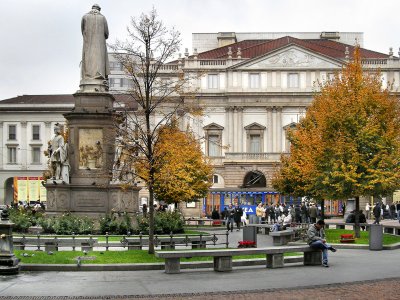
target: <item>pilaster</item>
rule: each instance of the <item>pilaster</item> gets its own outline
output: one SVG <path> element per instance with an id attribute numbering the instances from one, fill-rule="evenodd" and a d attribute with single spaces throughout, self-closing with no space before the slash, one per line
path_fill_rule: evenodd
<path id="1" fill-rule="evenodd" d="M 22 171 L 27 169 L 27 157 L 30 156 L 30 149 L 28 149 L 27 140 L 28 140 L 27 131 L 27 123 L 26 121 L 22 121 L 21 123 L 20 121 L 21 127 L 21 133 L 20 137 L 18 137 L 20 148 L 17 159 L 19 159 Z"/>

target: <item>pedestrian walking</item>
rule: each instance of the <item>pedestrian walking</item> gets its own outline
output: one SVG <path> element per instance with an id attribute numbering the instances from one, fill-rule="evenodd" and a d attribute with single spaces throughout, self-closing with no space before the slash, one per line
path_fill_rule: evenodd
<path id="1" fill-rule="evenodd" d="M 376 203 L 374 208 L 373 209 L 373 213 L 375 220 L 373 224 L 379 224 L 381 215 L 381 208 L 379 204 L 380 203 Z"/>

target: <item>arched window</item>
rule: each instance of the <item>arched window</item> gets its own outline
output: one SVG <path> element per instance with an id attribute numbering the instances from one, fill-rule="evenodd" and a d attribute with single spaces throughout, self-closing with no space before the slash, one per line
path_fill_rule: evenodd
<path id="1" fill-rule="evenodd" d="M 266 178 L 264 174 L 260 171 L 256 170 L 254 170 L 247 173 L 244 178 L 243 185 L 244 188 L 259 187 L 266 187 Z"/>

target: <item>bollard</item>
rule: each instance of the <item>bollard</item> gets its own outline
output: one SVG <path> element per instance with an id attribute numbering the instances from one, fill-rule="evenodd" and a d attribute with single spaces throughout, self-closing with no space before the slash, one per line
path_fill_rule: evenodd
<path id="1" fill-rule="evenodd" d="M 378 251 L 383 249 L 383 232 L 382 225 L 378 224 L 372 224 L 370 225 L 369 238 L 369 250 L 371 250 Z"/>

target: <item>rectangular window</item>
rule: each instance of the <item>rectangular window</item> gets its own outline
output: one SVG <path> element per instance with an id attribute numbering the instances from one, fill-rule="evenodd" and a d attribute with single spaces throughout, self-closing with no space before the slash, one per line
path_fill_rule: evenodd
<path id="1" fill-rule="evenodd" d="M 123 79 L 121 78 L 110 78 L 109 80 L 109 84 L 111 88 L 120 87 L 122 87 L 123 83 Z"/>
<path id="2" fill-rule="evenodd" d="M 218 183 L 218 175 L 213 175 L 213 183 Z"/>
<path id="3" fill-rule="evenodd" d="M 209 135 L 208 138 L 208 156 L 219 156 L 219 146 L 218 144 L 219 140 L 219 136 L 217 135 Z"/>
<path id="4" fill-rule="evenodd" d="M 8 125 L 8 140 L 14 140 L 18 139 L 16 137 L 16 125 Z"/>
<path id="5" fill-rule="evenodd" d="M 41 148 L 39 147 L 32 147 L 32 163 L 35 164 L 40 164 L 41 150 Z"/>
<path id="6" fill-rule="evenodd" d="M 122 69 L 122 64 L 118 62 L 110 62 L 110 70 L 115 71 L 122 71 L 123 67 Z"/>
<path id="7" fill-rule="evenodd" d="M 218 87 L 218 74 L 209 74 L 208 77 L 208 89 L 217 89 Z"/>
<path id="8" fill-rule="evenodd" d="M 7 162 L 10 164 L 16 164 L 17 162 L 16 156 L 17 148 L 15 147 L 8 147 L 7 152 L 8 150 L 7 157 Z"/>
<path id="9" fill-rule="evenodd" d="M 260 153 L 261 151 L 261 139 L 260 135 L 250 135 L 250 152 L 253 153 Z"/>
<path id="10" fill-rule="evenodd" d="M 33 125 L 32 128 L 32 140 L 40 140 L 40 125 Z"/>
<path id="11" fill-rule="evenodd" d="M 299 74 L 297 73 L 289 73 L 288 76 L 288 87 L 291 88 L 298 88 L 299 86 Z"/>
<path id="12" fill-rule="evenodd" d="M 249 88 L 260 88 L 260 74 L 256 73 L 258 74 L 249 74 Z"/>

